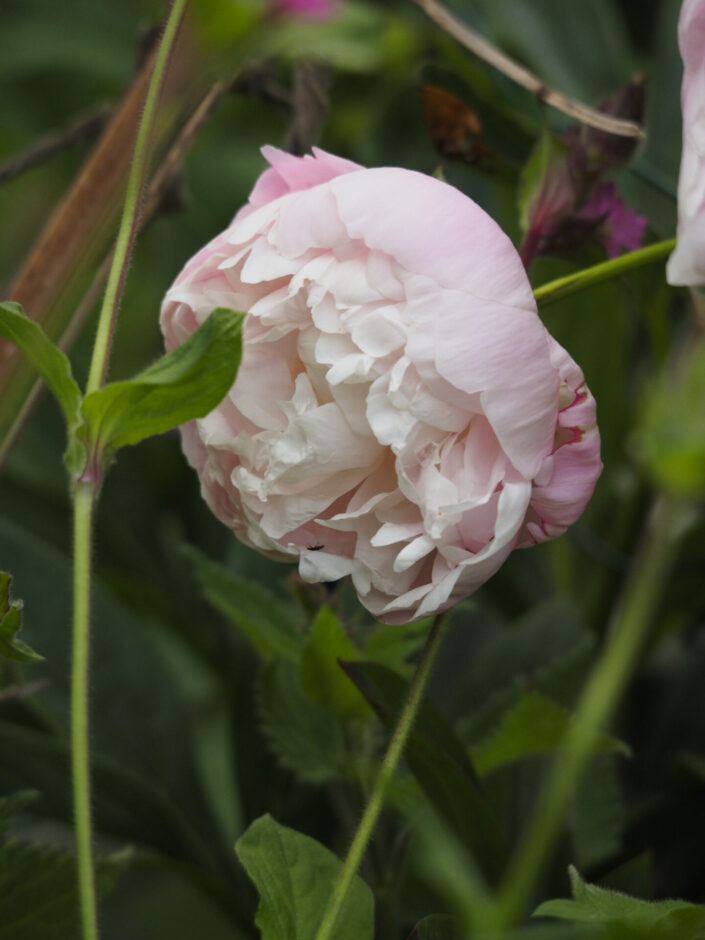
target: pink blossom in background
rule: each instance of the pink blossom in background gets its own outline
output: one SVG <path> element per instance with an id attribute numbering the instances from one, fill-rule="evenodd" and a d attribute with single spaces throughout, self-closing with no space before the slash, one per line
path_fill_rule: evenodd
<path id="1" fill-rule="evenodd" d="M 598 184 L 594 189 L 587 204 L 578 211 L 578 218 L 602 220 L 597 230 L 597 236 L 603 244 L 608 258 L 615 258 L 627 251 L 635 251 L 642 246 L 648 222 L 646 217 L 626 208 L 618 194 L 614 182 Z"/>
<path id="2" fill-rule="evenodd" d="M 579 368 L 542 326 L 522 263 L 507 236 L 479 206 L 444 181 L 399 168 L 367 169 L 319 150 L 301 159 L 268 147 L 263 151 L 271 166 L 259 178 L 248 202 L 229 226 L 186 265 L 163 301 L 161 323 L 168 350 L 180 344 L 220 305 L 246 311 L 242 365 L 230 394 L 211 414 L 182 428 L 184 450 L 212 510 L 243 542 L 273 558 L 298 562 L 301 578 L 312 583 L 350 576 L 363 605 L 382 621 L 400 624 L 447 609 L 474 591 L 496 572 L 512 550 L 559 536 L 582 513 L 601 470 L 594 402 Z"/>
<path id="3" fill-rule="evenodd" d="M 679 18 L 679 45 L 684 64 L 684 73 L 681 97 L 683 117 L 683 148 L 678 189 L 678 220 L 677 245 L 667 264 L 667 280 L 674 285 L 705 285 L 705 0 L 684 0 Z"/>
<path id="4" fill-rule="evenodd" d="M 330 16 L 334 13 L 336 5 L 336 0 L 275 0 L 275 4 L 278 9 L 284 12 L 305 17 L 318 18 L 324 18 Z"/>

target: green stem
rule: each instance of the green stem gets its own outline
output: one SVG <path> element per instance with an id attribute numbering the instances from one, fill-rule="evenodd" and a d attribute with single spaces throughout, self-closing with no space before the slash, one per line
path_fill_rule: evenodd
<path id="1" fill-rule="evenodd" d="M 94 468 L 90 480 L 74 482 L 73 495 L 74 526 L 73 635 L 71 706 L 71 749 L 77 868 L 82 940 L 99 940 L 92 824 L 89 731 L 90 611 L 91 581 L 91 538 L 93 514 L 100 482 L 100 468 Z M 106 375 L 112 337 L 129 261 L 137 229 L 139 207 L 146 171 L 150 138 L 161 86 L 180 21 L 188 0 L 174 0 L 156 56 L 129 175 L 123 212 L 96 335 L 86 392 L 90 393 L 102 385 Z"/>
<path id="2" fill-rule="evenodd" d="M 95 493 L 94 485 L 77 484 L 74 493 L 74 552 L 73 585 L 74 593 L 71 710 L 71 739 L 74 809 L 79 897 L 83 940 L 97 940 L 98 934 L 91 813 L 88 699 L 90 651 L 91 537 L 91 530 Z"/>
<path id="3" fill-rule="evenodd" d="M 317 932 L 315 940 L 330 940 L 334 933 L 351 885 L 359 867 L 382 809 L 387 788 L 393 777 L 407 741 L 422 699 L 435 657 L 445 631 L 446 619 L 445 615 L 438 615 L 435 619 L 410 684 L 406 701 L 403 707 L 366 807 L 332 893 L 329 903 Z"/>
<path id="4" fill-rule="evenodd" d="M 138 226 L 140 204 L 146 176 L 151 135 L 163 80 L 183 13 L 188 0 L 174 0 L 166 24 L 156 56 L 136 141 L 128 178 L 124 205 L 114 253 L 100 314 L 86 392 L 90 393 L 101 387 L 105 380 L 115 324 L 126 277 L 129 262 Z"/>
<path id="5" fill-rule="evenodd" d="M 609 627 L 606 647 L 582 694 L 573 723 L 567 734 L 529 826 L 509 866 L 497 896 L 496 926 L 506 926 L 515 922 L 522 916 L 548 854 L 554 843 L 582 772 L 594 749 L 596 739 L 613 712 L 634 668 L 667 579 L 678 541 L 690 519 L 688 508 L 665 497 L 659 497 L 649 518 L 643 543 Z"/>
<path id="6" fill-rule="evenodd" d="M 558 279 L 549 282 L 535 289 L 534 295 L 539 306 L 544 307 L 564 297 L 643 266 L 664 260 L 674 250 L 676 239 L 669 239 L 620 256 Z"/>

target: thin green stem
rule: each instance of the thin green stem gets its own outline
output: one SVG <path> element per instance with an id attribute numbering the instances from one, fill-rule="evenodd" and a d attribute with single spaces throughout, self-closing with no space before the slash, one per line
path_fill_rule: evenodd
<path id="1" fill-rule="evenodd" d="M 89 687 L 90 653 L 91 541 L 93 513 L 100 482 L 100 471 L 96 468 L 89 480 L 74 482 L 73 493 L 74 524 L 73 627 L 72 683 L 71 692 L 71 748 L 78 887 L 83 940 L 99 940 L 92 823 L 89 733 Z M 150 138 L 162 83 L 179 24 L 188 0 L 174 0 L 156 57 L 138 133 L 128 181 L 123 212 L 99 321 L 86 391 L 90 393 L 102 385 L 106 375 L 112 337 L 129 261 L 137 229 L 139 206 L 146 173 Z"/>
<path id="2" fill-rule="evenodd" d="M 140 204 L 146 175 L 152 129 L 161 89 L 176 35 L 188 0 L 174 0 L 156 56 L 135 145 L 134 153 L 128 177 L 124 206 L 112 261 L 100 314 L 86 392 L 90 393 L 101 387 L 105 379 L 116 320 L 131 254 L 138 226 Z"/>
<path id="3" fill-rule="evenodd" d="M 690 519 L 690 509 L 665 497 L 659 497 L 650 516 L 642 545 L 609 627 L 606 647 L 582 694 L 573 723 L 566 737 L 525 835 L 512 859 L 498 893 L 494 926 L 506 926 L 515 922 L 522 916 L 546 859 L 554 843 L 582 772 L 594 749 L 596 739 L 613 712 L 634 668 L 666 582 L 678 542 Z"/>
<path id="4" fill-rule="evenodd" d="M 408 691 L 407 697 L 362 817 L 345 860 L 317 933 L 315 940 L 330 940 L 334 933 L 352 882 L 360 865 L 382 809 L 387 788 L 393 777 L 407 741 L 420 705 L 433 663 L 445 631 L 446 619 L 444 615 L 438 615 L 435 619 L 418 663 Z"/>
<path id="5" fill-rule="evenodd" d="M 669 239 L 648 246 L 639 250 L 627 253 L 575 273 L 549 282 L 535 289 L 534 295 L 539 306 L 544 307 L 573 293 L 581 291 L 594 285 L 617 277 L 631 270 L 666 259 L 675 247 L 676 239 Z"/>
<path id="6" fill-rule="evenodd" d="M 95 500 L 95 486 L 78 484 L 74 492 L 74 534 L 73 589 L 74 593 L 71 716 L 72 769 L 78 881 L 83 940 L 97 940 L 98 934 L 92 830 L 89 742 L 89 723 L 88 700 L 90 651 L 91 538 L 92 517 Z"/>

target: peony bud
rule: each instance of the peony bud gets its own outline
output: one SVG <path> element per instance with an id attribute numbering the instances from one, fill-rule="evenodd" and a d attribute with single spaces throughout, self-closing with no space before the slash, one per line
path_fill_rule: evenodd
<path id="1" fill-rule="evenodd" d="M 683 148 L 678 189 L 678 220 L 677 245 L 667 264 L 667 281 L 674 285 L 705 286 L 705 0 L 684 0 L 679 19 L 679 45 L 684 64 L 684 73 L 681 96 L 683 119 Z"/>
<path id="2" fill-rule="evenodd" d="M 296 561 L 305 582 L 331 581 L 349 574 L 364 606 L 383 622 L 402 623 L 440 612 L 469 595 L 494 574 L 513 549 L 557 537 L 581 515 L 601 470 L 594 402 L 580 369 L 542 326 L 522 263 L 510 240 L 481 208 L 453 187 L 434 178 L 399 168 L 367 169 L 319 150 L 302 159 L 265 147 L 270 166 L 257 181 L 249 200 L 227 229 L 190 260 L 166 295 L 160 320 L 168 349 L 176 347 L 219 305 L 246 311 L 242 365 L 229 395 L 211 414 L 182 428 L 185 455 L 199 474 L 203 494 L 214 513 L 245 543 L 276 559 Z"/>

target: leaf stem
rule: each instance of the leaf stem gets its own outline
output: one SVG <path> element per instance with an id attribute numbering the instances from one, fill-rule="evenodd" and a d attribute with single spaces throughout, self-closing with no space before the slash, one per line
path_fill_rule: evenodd
<path id="1" fill-rule="evenodd" d="M 673 251 L 676 242 L 675 238 L 662 241 L 628 253 L 544 284 L 534 290 L 534 296 L 539 306 L 544 307 L 564 297 L 643 266 L 663 260 Z"/>
<path id="2" fill-rule="evenodd" d="M 408 690 L 408 694 L 373 788 L 318 930 L 315 940 L 330 940 L 333 936 L 349 890 L 363 857 L 382 809 L 386 790 L 393 777 L 407 741 L 423 696 L 433 663 L 444 634 L 447 621 L 445 615 L 436 615 Z"/>
<path id="3" fill-rule="evenodd" d="M 71 741 L 74 809 L 79 897 L 83 940 L 97 940 L 98 935 L 91 813 L 88 699 L 90 656 L 91 533 L 92 519 L 95 500 L 95 485 L 76 484 L 74 491 L 74 532 L 73 587 L 74 592 L 71 709 Z"/>
<path id="4" fill-rule="evenodd" d="M 665 496 L 659 496 L 648 520 L 641 548 L 609 626 L 606 647 L 581 696 L 573 724 L 567 733 L 548 780 L 523 838 L 509 865 L 496 899 L 495 917 L 500 921 L 492 926 L 506 926 L 515 922 L 522 916 L 546 859 L 556 839 L 577 783 L 594 747 L 596 738 L 613 712 L 636 664 L 640 650 L 664 589 L 679 540 L 692 519 L 692 509 Z"/>
<path id="5" fill-rule="evenodd" d="M 157 52 L 154 66 L 137 135 L 134 153 L 128 177 L 124 205 L 114 253 L 101 309 L 86 390 L 88 394 L 102 386 L 105 379 L 116 320 L 131 254 L 138 227 L 140 204 L 146 176 L 152 130 L 159 96 L 176 35 L 188 0 L 174 0 L 172 5 Z"/>

